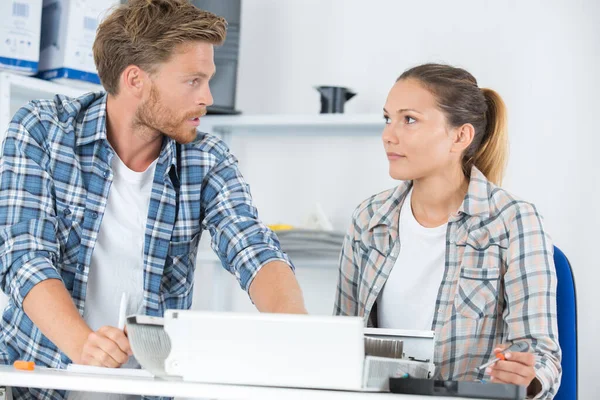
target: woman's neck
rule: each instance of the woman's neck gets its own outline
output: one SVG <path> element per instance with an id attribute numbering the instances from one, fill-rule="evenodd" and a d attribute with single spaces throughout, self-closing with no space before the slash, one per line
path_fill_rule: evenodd
<path id="1" fill-rule="evenodd" d="M 459 209 L 467 192 L 469 182 L 462 172 L 462 170 L 455 172 L 432 176 L 415 180 L 413 182 L 413 190 L 411 204 L 413 214 L 416 220 L 424 227 L 436 227 L 448 222 L 449 217 Z"/>

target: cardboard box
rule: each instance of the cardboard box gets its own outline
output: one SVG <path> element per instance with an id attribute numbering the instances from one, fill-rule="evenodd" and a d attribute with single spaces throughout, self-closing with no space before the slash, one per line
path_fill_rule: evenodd
<path id="1" fill-rule="evenodd" d="M 27 75 L 34 75 L 38 70 L 40 35 L 40 27 L 42 11 L 42 0 L 0 0 L 0 14 L 2 17 L 2 22 L 0 25 L 0 70 L 9 71 Z"/>
<path id="2" fill-rule="evenodd" d="M 68 81 L 70 85 L 100 84 L 93 58 L 92 49 L 97 28 L 102 19 L 109 13 L 114 6 L 121 3 L 117 0 L 43 0 L 39 71 L 39 77 L 49 80 L 62 81 Z"/>

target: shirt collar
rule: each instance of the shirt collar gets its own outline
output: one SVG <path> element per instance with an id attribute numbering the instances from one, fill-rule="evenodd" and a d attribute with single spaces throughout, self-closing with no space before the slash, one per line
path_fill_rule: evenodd
<path id="1" fill-rule="evenodd" d="M 456 218 L 460 217 L 461 213 L 471 216 L 477 216 L 483 219 L 489 218 L 490 214 L 489 186 L 489 182 L 483 173 L 473 165 L 471 172 L 467 194 L 457 213 Z"/>
<path id="2" fill-rule="evenodd" d="M 489 182 L 483 173 L 473 165 L 471 172 L 468 189 L 467 193 L 457 213 L 452 215 L 449 220 L 453 222 L 461 218 L 461 214 L 465 214 L 471 216 L 478 216 L 485 220 L 490 216 L 489 189 Z M 383 202 L 377 209 L 371 218 L 368 225 L 369 232 L 378 225 L 385 225 L 389 227 L 397 225 L 399 211 L 408 193 L 412 186 L 412 181 L 405 181 L 394 190 L 390 197 Z"/>
<path id="3" fill-rule="evenodd" d="M 79 98 L 75 101 L 69 101 L 63 100 L 63 107 L 69 114 L 75 111 L 78 119 L 75 132 L 76 136 L 76 146 L 82 146 L 100 140 L 107 140 L 106 121 L 106 103 L 107 97 L 106 93 L 90 93 Z M 83 113 L 79 113 L 84 109 Z"/>

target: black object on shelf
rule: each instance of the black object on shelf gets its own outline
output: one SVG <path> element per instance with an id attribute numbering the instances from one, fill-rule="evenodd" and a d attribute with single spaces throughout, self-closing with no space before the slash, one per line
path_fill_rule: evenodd
<path id="1" fill-rule="evenodd" d="M 487 383 L 470 381 L 448 381 L 424 379 L 412 378 L 390 378 L 389 382 L 390 392 L 395 393 L 425 395 L 449 397 L 455 397 L 504 400 L 521 400 L 526 398 L 526 387 L 510 384 Z"/>
<path id="2" fill-rule="evenodd" d="M 207 107 L 207 114 L 240 114 L 235 108 L 240 36 L 241 6 L 241 0 L 193 0 L 192 4 L 199 8 L 210 12 L 225 18 L 228 24 L 226 40 L 223 45 L 215 47 L 214 54 L 214 58 L 216 69 L 215 74 L 210 83 L 211 91 L 213 96 L 214 102 L 212 106 Z"/>
<path id="3" fill-rule="evenodd" d="M 344 87 L 334 86 L 320 86 L 316 87 L 321 96 L 321 113 L 344 113 L 344 106 L 345 102 L 355 96 L 356 94 L 349 89 Z"/>

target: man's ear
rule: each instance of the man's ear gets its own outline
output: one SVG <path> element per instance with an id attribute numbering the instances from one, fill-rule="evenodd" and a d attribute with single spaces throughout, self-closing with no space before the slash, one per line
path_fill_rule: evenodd
<path id="1" fill-rule="evenodd" d="M 465 124 L 461 126 L 453 129 L 452 133 L 453 137 L 452 152 L 463 153 L 471 144 L 474 138 L 475 130 L 472 124 Z"/>
<path id="2" fill-rule="evenodd" d="M 133 65 L 129 65 L 124 70 L 121 75 L 121 90 L 123 90 L 135 97 L 141 97 L 142 95 L 144 86 L 149 77 L 146 73 L 137 66 Z"/>

